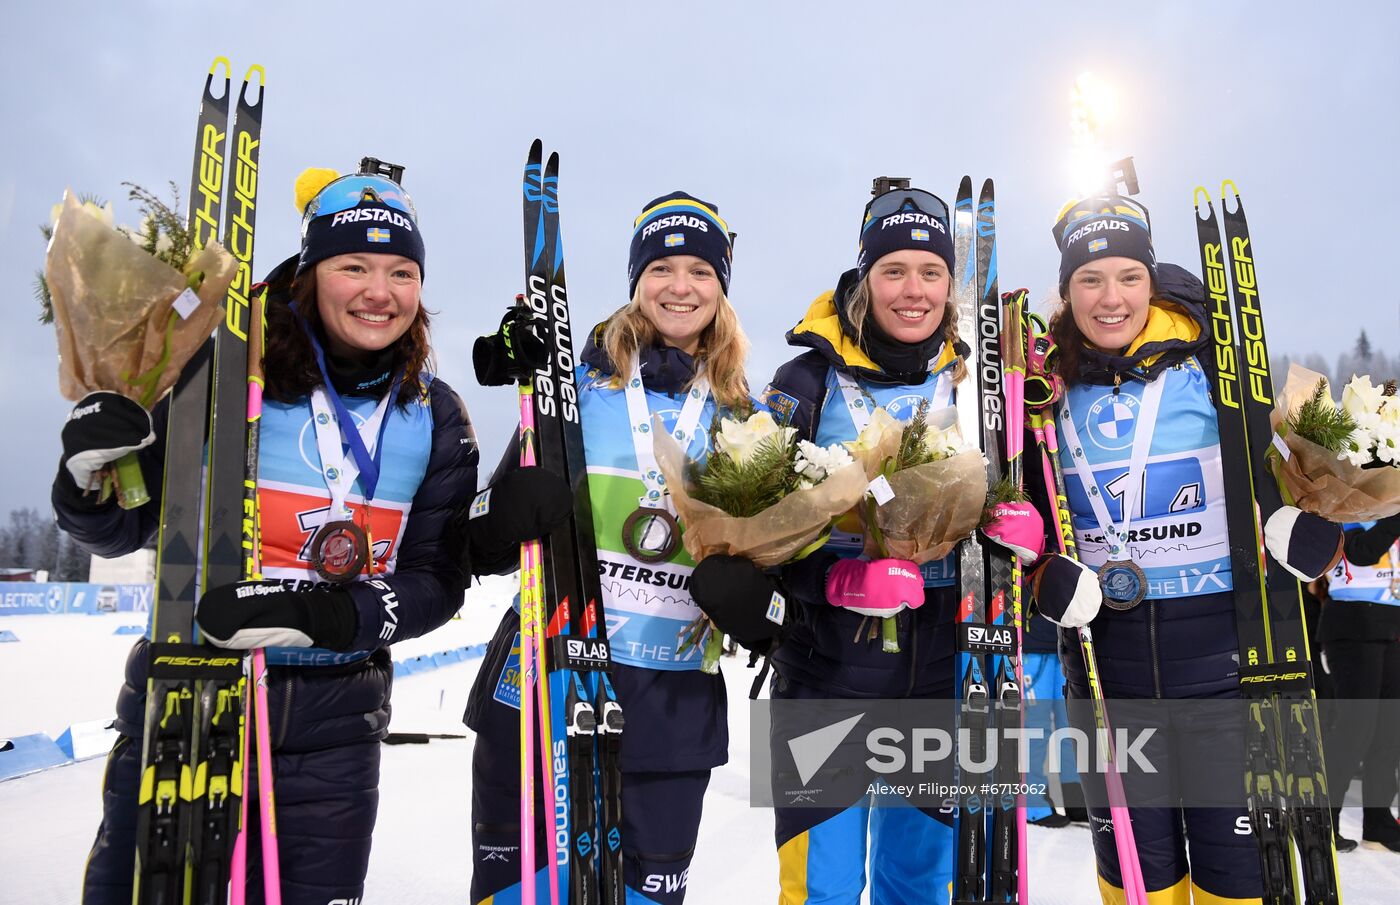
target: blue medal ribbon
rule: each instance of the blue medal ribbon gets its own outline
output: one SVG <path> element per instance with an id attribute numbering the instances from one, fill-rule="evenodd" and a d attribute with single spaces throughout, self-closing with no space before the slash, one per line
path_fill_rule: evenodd
<path id="1" fill-rule="evenodd" d="M 290 303 L 291 310 L 311 343 L 318 367 L 323 378 L 324 388 L 336 414 L 343 443 L 347 446 L 360 471 L 359 478 L 366 506 L 372 500 L 378 483 L 384 446 L 383 436 L 390 417 L 387 411 L 379 426 L 375 452 L 371 456 L 354 424 L 353 418 L 332 383 L 327 370 L 324 351 L 310 326 L 298 311 L 295 303 Z M 404 375 L 401 368 L 394 376 L 388 393 L 391 407 L 399 389 Z"/>

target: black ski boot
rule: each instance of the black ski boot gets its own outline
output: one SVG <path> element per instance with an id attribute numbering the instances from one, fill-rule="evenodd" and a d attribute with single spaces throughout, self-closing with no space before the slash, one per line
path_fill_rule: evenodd
<path id="1" fill-rule="evenodd" d="M 1369 848 L 1381 848 L 1400 853 L 1400 826 L 1388 808 L 1365 808 L 1363 814 L 1363 831 L 1362 838 Z"/>

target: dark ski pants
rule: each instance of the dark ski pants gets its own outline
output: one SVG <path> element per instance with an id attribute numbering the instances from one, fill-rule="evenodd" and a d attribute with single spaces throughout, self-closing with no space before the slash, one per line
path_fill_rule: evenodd
<path id="1" fill-rule="evenodd" d="M 1389 803 L 1396 794 L 1396 770 L 1400 763 L 1400 643 L 1393 641 L 1332 641 L 1327 644 L 1324 652 L 1330 669 L 1336 705 L 1324 735 L 1329 794 L 1333 807 L 1340 807 L 1349 785 L 1363 760 L 1363 798 L 1367 803 L 1366 822 L 1389 816 Z"/>
<path id="2" fill-rule="evenodd" d="M 1262 883 L 1258 847 L 1244 807 L 1129 806 L 1129 814 L 1146 891 L 1164 903 L 1215 902 L 1259 899 Z M 1183 801 L 1219 800 L 1222 777 L 1243 777 L 1244 735 L 1232 709 L 1220 719 L 1165 721 L 1141 749 L 1143 757 L 1161 772 L 1148 777 L 1136 772 L 1124 776 L 1128 801 L 1160 801 L 1171 796 Z M 1122 902 L 1123 884 L 1110 809 L 1102 804 L 1108 799 L 1102 769 L 1092 761 L 1079 775 L 1087 796 L 1101 895 L 1105 903 Z M 1095 731 L 1088 706 L 1073 706 L 1070 717 L 1090 739 Z M 1070 701 L 1088 700 L 1088 689 L 1069 683 Z M 1110 688 L 1109 719 L 1113 719 L 1113 702 Z M 1076 645 L 1065 656 L 1080 656 Z"/>
<path id="3" fill-rule="evenodd" d="M 684 900 L 701 817 L 704 794 L 710 778 L 710 770 L 676 772 L 624 772 L 622 778 L 622 830 L 625 884 L 628 904 L 680 905 Z M 507 720 L 492 720 L 491 738 L 479 733 L 473 750 L 472 801 L 473 869 L 470 902 L 503 905 L 520 901 L 521 875 L 519 821 L 520 762 L 518 732 L 509 732 Z M 548 901 L 547 852 L 544 831 L 548 814 L 537 764 L 535 786 L 536 842 L 535 857 L 537 901 Z M 567 897 L 567 870 L 559 872 L 561 897 Z"/>
<path id="4" fill-rule="evenodd" d="M 286 905 L 357 905 L 362 898 L 378 801 L 379 741 L 367 741 L 341 747 L 302 753 L 274 753 L 277 822 L 283 901 Z M 85 869 L 82 905 L 129 905 L 132 898 L 141 740 L 121 735 L 110 753 L 103 785 L 103 817 Z M 249 813 L 248 902 L 252 905 L 263 903 L 255 763 L 248 793 Z"/>

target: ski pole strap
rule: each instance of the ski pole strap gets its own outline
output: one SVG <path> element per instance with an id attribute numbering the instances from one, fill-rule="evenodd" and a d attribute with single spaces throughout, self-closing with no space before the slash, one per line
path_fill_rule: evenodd
<path id="1" fill-rule="evenodd" d="M 1131 520 L 1143 486 L 1145 469 L 1166 380 L 1161 376 L 1145 385 L 1137 415 L 1133 420 L 1134 438 L 1132 444 L 1128 471 L 1122 479 L 1125 483 L 1121 497 L 1121 524 L 1115 524 L 1110 515 L 1097 479 L 1088 461 L 1075 425 L 1067 395 L 1060 407 L 1060 419 L 1071 457 L 1081 476 L 1091 508 L 1110 545 L 1110 560 L 1127 558 L 1127 542 Z"/>
<path id="2" fill-rule="evenodd" d="M 669 496 L 665 488 L 665 480 L 656 461 L 651 436 L 651 414 L 647 401 L 640 368 L 640 356 L 634 358 L 630 377 L 625 386 L 625 395 L 631 427 L 632 440 L 640 478 L 646 491 L 639 501 L 640 507 L 654 509 L 670 509 Z M 689 448 L 710 393 L 710 383 L 702 373 L 692 384 L 671 435 L 680 443 L 683 450 Z"/>
<path id="3" fill-rule="evenodd" d="M 323 378 L 322 390 L 332 406 L 339 425 L 339 431 L 362 477 L 361 484 L 367 504 L 372 499 L 379 479 L 383 447 L 377 440 L 381 439 L 388 420 L 382 414 L 390 400 L 396 397 L 404 375 L 402 368 L 395 373 L 389 390 L 375 412 L 380 416 L 376 431 L 372 431 L 374 451 L 366 447 L 359 430 L 355 429 L 353 418 L 333 386 L 326 367 L 324 351 L 313 331 L 297 310 L 293 302 L 290 307 L 311 344 L 318 367 Z M 323 474 L 332 466 L 326 460 L 322 450 Z M 321 426 L 319 416 L 317 420 L 318 446 L 320 445 Z"/>

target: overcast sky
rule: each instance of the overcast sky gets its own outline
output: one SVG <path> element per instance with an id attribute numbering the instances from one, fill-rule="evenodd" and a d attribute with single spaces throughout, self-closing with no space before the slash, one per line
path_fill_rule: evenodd
<path id="1" fill-rule="evenodd" d="M 1191 187 L 1235 178 L 1247 201 L 1272 352 L 1333 354 L 1350 346 L 1363 324 L 1381 349 L 1400 350 L 1400 293 L 1385 272 L 1395 261 L 1400 70 L 1393 44 L 1400 18 L 1391 3 L 991 3 L 770 2 L 648 3 L 354 3 L 200 4 L 127 0 L 121 3 L 19 3 L 7 12 L 6 80 L 0 90 L 0 273 L 9 325 L 0 332 L 0 392 L 10 430 L 0 446 L 0 509 L 46 505 L 68 403 L 58 394 L 53 330 L 37 324 L 30 283 L 45 251 L 37 228 L 67 186 L 116 200 L 119 223 L 137 221 L 119 183 L 188 182 L 196 107 L 210 59 L 227 54 L 238 79 L 251 62 L 268 70 L 255 268 L 259 276 L 297 249 L 299 218 L 292 205 L 292 180 L 310 164 L 351 170 L 365 154 L 404 164 L 427 247 L 425 301 L 431 310 L 441 375 L 467 399 L 488 461 L 494 464 L 516 418 L 513 393 L 474 385 L 469 342 L 492 327 L 524 279 L 518 181 L 525 152 L 536 135 L 561 153 L 561 208 L 575 321 L 590 325 L 624 301 L 630 221 L 646 200 L 679 188 L 715 202 L 738 234 L 731 297 L 755 346 L 748 371 L 757 390 L 790 354 L 782 339 L 813 297 L 854 264 L 857 228 L 872 176 L 902 175 L 952 201 L 961 175 L 996 179 L 1002 289 L 1025 285 L 1042 302 L 1052 292 L 1058 259 L 1048 227 L 1072 192 L 1070 87 L 1086 69 L 1117 90 L 1119 111 L 1103 135 L 1112 157 L 1134 154 L 1160 257 L 1196 268 Z"/>

